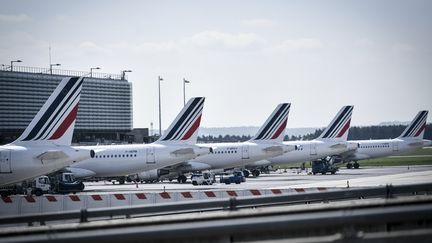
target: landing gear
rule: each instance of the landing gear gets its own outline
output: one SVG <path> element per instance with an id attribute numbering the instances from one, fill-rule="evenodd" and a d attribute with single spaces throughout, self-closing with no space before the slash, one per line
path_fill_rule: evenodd
<path id="1" fill-rule="evenodd" d="M 357 161 L 353 162 L 348 162 L 346 166 L 348 169 L 353 169 L 351 168 L 357 169 L 361 166 L 360 165 Z"/>
<path id="2" fill-rule="evenodd" d="M 177 179 L 178 183 L 186 183 L 187 179 L 188 178 L 184 175 L 180 175 Z"/>
<path id="3" fill-rule="evenodd" d="M 252 174 L 254 177 L 258 177 L 260 175 L 260 171 L 258 170 L 254 170 L 253 169 Z"/>
<path id="4" fill-rule="evenodd" d="M 356 160 L 354 163 L 354 168 L 357 169 L 358 169 L 360 165 L 359 164 Z"/>
<path id="5" fill-rule="evenodd" d="M 244 170 L 243 173 L 245 177 L 249 177 L 250 173 L 248 170 Z"/>

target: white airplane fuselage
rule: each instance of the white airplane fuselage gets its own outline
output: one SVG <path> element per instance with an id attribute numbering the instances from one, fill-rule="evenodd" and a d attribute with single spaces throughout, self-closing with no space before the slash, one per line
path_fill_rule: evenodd
<path id="1" fill-rule="evenodd" d="M 89 149 L 81 149 L 68 146 L 44 145 L 21 146 L 10 144 L 0 147 L 0 185 L 7 185 L 16 183 L 54 172 L 63 168 L 77 161 L 83 160 L 91 157 Z M 64 156 L 57 158 L 46 159 L 38 158 L 39 155 L 52 151 L 61 151 Z"/>
<path id="2" fill-rule="evenodd" d="M 281 155 L 289 150 L 280 143 L 267 143 L 246 141 L 241 143 L 222 143 L 202 144 L 198 144 L 203 147 L 213 147 L 213 152 L 204 156 L 192 160 L 188 163 L 202 165 L 200 169 L 219 169 L 232 168 L 245 165 L 260 160 L 267 159 L 272 157 Z M 204 168 L 206 164 L 209 168 Z"/>
<path id="3" fill-rule="evenodd" d="M 380 157 L 384 157 L 394 155 L 396 155 L 414 150 L 421 147 L 430 145 L 431 140 L 413 139 L 404 139 L 396 138 L 394 139 L 365 140 L 357 140 L 349 141 L 349 143 L 354 143 L 358 145 L 357 149 L 351 153 L 348 154 L 348 159 L 353 161 L 362 160 Z"/>
<path id="4" fill-rule="evenodd" d="M 209 153 L 209 149 L 200 147 L 193 145 L 168 145 L 155 143 L 153 144 L 119 145 L 93 146 L 85 146 L 86 148 L 98 151 L 95 157 L 72 165 L 68 168 L 77 178 L 92 177 L 109 177 L 124 176 L 130 174 L 134 174 L 143 171 L 153 170 L 189 160 L 201 155 Z"/>
<path id="5" fill-rule="evenodd" d="M 283 155 L 267 159 L 268 160 L 258 161 L 247 166 L 245 168 L 252 167 L 263 166 L 295 163 L 307 161 L 311 161 L 319 159 L 327 156 L 336 155 L 349 150 L 355 149 L 357 145 L 349 144 L 346 142 L 329 141 L 315 140 L 309 141 L 287 141 L 282 144 L 288 145 L 297 146 L 296 150 L 283 154 Z"/>

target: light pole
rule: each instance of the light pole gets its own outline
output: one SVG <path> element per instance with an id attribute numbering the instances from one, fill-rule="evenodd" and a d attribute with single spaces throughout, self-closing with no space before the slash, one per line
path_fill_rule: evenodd
<path id="1" fill-rule="evenodd" d="M 52 67 L 55 66 L 60 66 L 62 65 L 58 63 L 56 64 L 50 64 L 50 73 L 52 76 Z"/>
<path id="2" fill-rule="evenodd" d="M 90 77 L 92 77 L 92 70 L 99 70 L 100 68 L 101 67 L 97 67 L 93 68 L 90 68 Z"/>
<path id="3" fill-rule="evenodd" d="M 128 72 L 132 72 L 132 70 L 122 70 L 121 73 L 121 80 L 125 80 L 125 73 Z"/>
<path id="4" fill-rule="evenodd" d="M 191 82 L 189 81 L 184 78 L 183 79 L 183 87 L 184 101 L 184 106 L 185 104 L 185 86 L 188 82 L 189 83 Z"/>
<path id="5" fill-rule="evenodd" d="M 11 60 L 10 70 L 12 73 L 13 69 L 13 63 L 19 63 L 23 61 L 21 60 L 14 60 L 12 62 Z"/>
<path id="6" fill-rule="evenodd" d="M 159 75 L 158 78 L 158 82 L 159 98 L 159 136 L 163 135 L 161 133 L 161 99 L 160 84 L 162 80 L 163 82 L 163 77 L 162 79 Z"/>

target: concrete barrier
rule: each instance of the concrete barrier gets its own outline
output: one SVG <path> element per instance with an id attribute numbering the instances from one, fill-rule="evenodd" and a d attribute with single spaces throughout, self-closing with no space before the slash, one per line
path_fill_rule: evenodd
<path id="1" fill-rule="evenodd" d="M 2 216 L 13 215 L 17 215 L 20 213 L 19 210 L 19 203 L 20 197 L 18 196 L 11 196 L 7 197 L 1 197 L 0 204 L 0 215 Z"/>
<path id="2" fill-rule="evenodd" d="M 64 197 L 61 195 L 48 195 L 44 196 L 38 197 L 42 199 L 41 202 L 41 211 L 42 213 L 51 212 L 56 212 L 63 211 L 64 206 L 63 201 Z"/>
<path id="3" fill-rule="evenodd" d="M 160 193 L 156 193 L 155 196 L 155 203 L 175 202 L 177 200 L 176 197 L 177 195 L 175 193 L 171 192 L 162 192 Z"/>
<path id="4" fill-rule="evenodd" d="M 34 213 L 56 212 L 70 210 L 78 210 L 84 208 L 98 208 L 149 204 L 173 202 L 197 200 L 208 200 L 225 198 L 250 196 L 257 197 L 265 195 L 282 195 L 297 194 L 311 192 L 323 192 L 331 190 L 345 189 L 343 188 L 326 188 L 318 187 L 316 188 L 299 188 L 277 189 L 258 189 L 236 190 L 217 190 L 173 192 L 133 193 L 100 194 L 54 195 L 46 195 L 39 197 L 17 195 L 8 197 L 2 197 L 0 201 L 0 217 L 4 215 L 16 215 Z"/>
<path id="5" fill-rule="evenodd" d="M 65 195 L 63 199 L 64 201 L 64 210 L 77 210 L 81 209 L 86 208 L 86 204 L 85 199 L 86 201 L 86 196 L 84 195 Z"/>
<path id="6" fill-rule="evenodd" d="M 20 214 L 24 214 L 39 213 L 41 212 L 41 201 L 42 201 L 41 197 L 25 196 L 24 196 L 20 198 Z"/>
<path id="7" fill-rule="evenodd" d="M 110 205 L 111 207 L 122 206 L 127 206 L 131 205 L 130 194 L 111 194 L 109 195 L 110 201 Z"/>
<path id="8" fill-rule="evenodd" d="M 96 194 L 92 195 L 87 195 L 86 198 L 86 207 L 89 208 L 93 208 L 108 207 L 110 206 L 108 196 L 109 198 L 109 195 L 99 194 Z M 83 197 L 82 195 L 81 197 Z"/>
<path id="9" fill-rule="evenodd" d="M 220 191 L 200 191 L 199 194 L 199 199 L 203 200 L 214 199 L 218 199 L 223 198 L 222 196 L 222 192 Z"/>
<path id="10" fill-rule="evenodd" d="M 135 194 L 131 194 L 131 204 L 134 205 L 150 204 L 154 204 L 155 202 L 155 194 L 153 193 L 133 193 Z"/>

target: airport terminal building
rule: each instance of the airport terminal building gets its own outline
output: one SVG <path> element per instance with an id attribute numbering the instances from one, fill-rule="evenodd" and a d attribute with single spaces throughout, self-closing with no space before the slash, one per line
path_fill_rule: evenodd
<path id="1" fill-rule="evenodd" d="M 16 139 L 24 130 L 62 79 L 69 76 L 87 76 L 84 81 L 74 134 L 74 143 L 108 143 L 122 141 L 128 141 L 133 125 L 132 96 L 132 85 L 125 75 L 94 73 L 85 72 L 31 67 L 13 66 L 13 71 L 8 65 L 3 65 L 0 69 L 0 144 L 8 143 Z"/>

